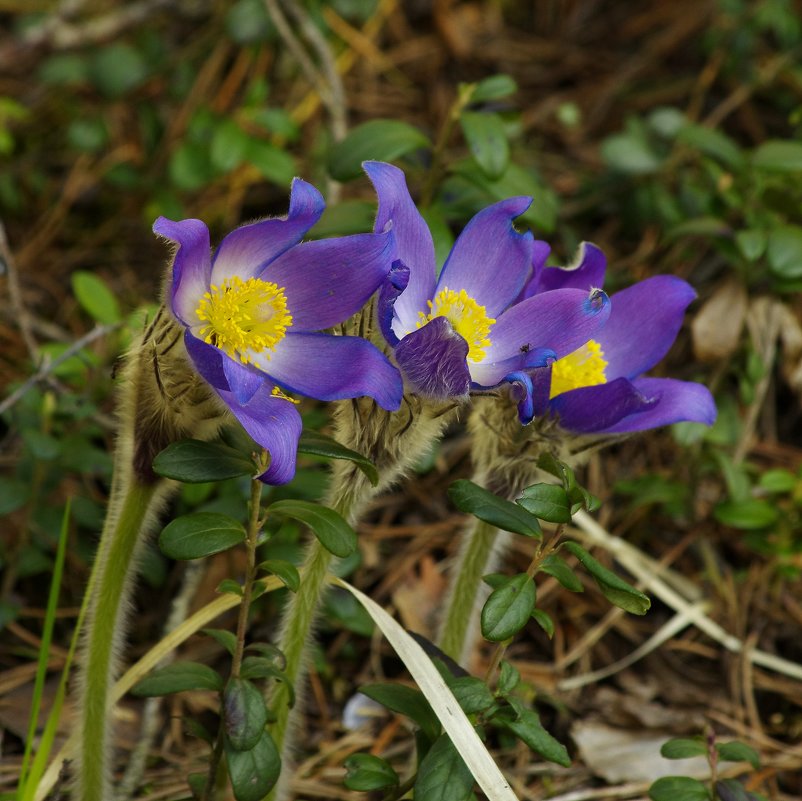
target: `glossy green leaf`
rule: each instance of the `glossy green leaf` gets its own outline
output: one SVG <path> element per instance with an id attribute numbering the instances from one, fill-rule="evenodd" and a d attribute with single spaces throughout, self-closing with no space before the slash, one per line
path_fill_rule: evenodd
<path id="1" fill-rule="evenodd" d="M 342 558 L 351 554 L 357 548 L 357 537 L 353 529 L 338 513 L 333 510 L 308 501 L 298 500 L 283 500 L 271 504 L 268 508 L 268 512 L 272 514 L 278 514 L 295 519 L 305 524 L 311 529 L 322 545 L 334 555 Z"/>
<path id="2" fill-rule="evenodd" d="M 362 173 L 362 162 L 366 160 L 392 161 L 416 150 L 430 147 L 430 141 L 420 130 L 407 123 L 398 120 L 376 119 L 361 124 L 352 129 L 346 137 L 334 146 L 330 152 L 328 162 L 329 173 L 337 180 L 346 181 L 359 177 Z"/>
<path id="3" fill-rule="evenodd" d="M 584 588 L 583 584 L 569 565 L 560 557 L 556 554 L 552 553 L 544 559 L 540 566 L 539 571 L 545 573 L 553 577 L 565 588 L 573 592 L 583 592 Z"/>
<path id="4" fill-rule="evenodd" d="M 731 527 L 743 530 L 755 530 L 765 528 L 774 524 L 779 519 L 779 512 L 776 506 L 768 500 L 753 498 L 749 498 L 741 501 L 726 501 L 719 504 L 713 509 L 715 518 L 720 522 Z"/>
<path id="5" fill-rule="evenodd" d="M 540 483 L 530 486 L 523 491 L 522 496 L 516 502 L 530 513 L 543 520 L 556 523 L 571 523 L 571 503 L 564 488 L 553 484 Z"/>
<path id="6" fill-rule="evenodd" d="M 226 737 L 225 754 L 230 779 L 236 801 L 261 801 L 274 786 L 279 776 L 281 768 L 281 759 L 269 733 L 264 731 L 254 747 L 244 751 L 235 749 Z"/>
<path id="7" fill-rule="evenodd" d="M 564 542 L 563 547 L 577 557 L 582 565 L 595 580 L 601 591 L 608 601 L 630 613 L 642 615 L 647 612 L 651 604 L 650 599 L 643 593 L 631 586 L 601 564 L 579 545 L 573 542 Z"/>
<path id="8" fill-rule="evenodd" d="M 503 714 L 493 718 L 514 734 L 531 749 L 550 761 L 565 767 L 570 767 L 571 761 L 566 748 L 543 727 L 537 712 L 527 707 L 519 698 L 511 697 L 508 700 L 516 716 L 513 718 Z"/>
<path id="9" fill-rule="evenodd" d="M 552 639 L 555 631 L 555 625 L 553 620 L 550 615 L 541 609 L 535 608 L 532 613 L 532 617 L 545 632 L 550 639 Z"/>
<path id="10" fill-rule="evenodd" d="M 739 231 L 735 234 L 735 241 L 737 246 L 743 257 L 750 261 L 755 261 L 763 255 L 766 249 L 767 243 L 767 235 L 765 231 L 761 230 L 748 229 Z"/>
<path id="11" fill-rule="evenodd" d="M 441 727 L 438 719 L 423 695 L 419 690 L 403 685 L 395 683 L 374 683 L 360 687 L 360 692 L 394 712 L 404 715 L 414 721 L 432 742 L 440 735 Z"/>
<path id="12" fill-rule="evenodd" d="M 153 468 L 158 475 L 188 483 L 202 483 L 227 479 L 242 476 L 253 476 L 256 470 L 254 462 L 242 453 L 220 442 L 210 442 L 188 439 L 173 443 L 159 453 L 154 459 Z"/>
<path id="13" fill-rule="evenodd" d="M 489 688 L 481 679 L 471 676 L 462 676 L 448 681 L 449 687 L 465 713 L 469 715 L 485 711 L 494 705 L 495 700 Z"/>
<path id="14" fill-rule="evenodd" d="M 455 482 L 449 487 L 448 494 L 450 499 L 458 509 L 474 516 L 498 528 L 536 538 L 542 538 L 542 531 L 538 522 L 532 515 L 515 504 L 500 497 L 468 480 L 462 479 Z"/>
<path id="15" fill-rule="evenodd" d="M 737 741 L 726 743 L 720 743 L 716 745 L 719 758 L 721 761 L 742 762 L 747 762 L 756 770 L 760 769 L 760 756 L 756 750 L 745 744 Z"/>
<path id="16" fill-rule="evenodd" d="M 490 112 L 465 111 L 460 116 L 460 123 L 465 139 L 472 154 L 477 163 L 489 178 L 496 179 L 500 177 L 506 169 L 509 162 L 510 150 L 503 122 L 497 114 Z"/>
<path id="17" fill-rule="evenodd" d="M 232 579 L 224 579 L 217 585 L 216 592 L 221 593 L 227 593 L 237 595 L 241 597 L 243 594 L 242 585 Z"/>
<path id="18" fill-rule="evenodd" d="M 135 684 L 131 691 L 136 696 L 159 696 L 177 692 L 192 690 L 208 690 L 219 691 L 223 689 L 223 681 L 220 675 L 210 667 L 196 662 L 178 661 L 162 668 L 158 668 Z"/>
<path id="19" fill-rule="evenodd" d="M 515 93 L 518 88 L 515 80 L 510 75 L 504 74 L 496 74 L 488 77 L 477 83 L 474 88 L 470 99 L 472 103 L 478 103 L 501 99 Z"/>
<path id="20" fill-rule="evenodd" d="M 121 313 L 116 296 L 102 279 L 93 273 L 79 270 L 73 273 L 71 277 L 72 289 L 75 296 L 82 308 L 96 321 L 105 324 L 113 324 L 121 321 Z"/>
<path id="21" fill-rule="evenodd" d="M 752 161 L 754 166 L 760 169 L 777 172 L 797 172 L 802 171 L 802 142 L 787 140 L 768 140 L 759 145 L 753 152 Z"/>
<path id="22" fill-rule="evenodd" d="M 303 430 L 298 446 L 299 453 L 324 457 L 329 459 L 348 460 L 353 462 L 366 475 L 373 486 L 378 484 L 379 476 L 375 466 L 371 461 L 359 453 L 340 444 L 337 440 L 315 431 Z"/>
<path id="23" fill-rule="evenodd" d="M 247 679 L 232 677 L 226 686 L 224 693 L 222 710 L 223 722 L 230 746 L 237 751 L 246 751 L 255 747 L 262 735 L 267 721 L 267 710 L 262 693 Z"/>
<path id="24" fill-rule="evenodd" d="M 259 568 L 279 578 L 285 586 L 293 592 L 297 592 L 300 585 L 300 575 L 298 570 L 295 565 L 285 560 L 266 560 L 259 565 Z"/>
<path id="25" fill-rule="evenodd" d="M 473 793 L 474 780 L 472 774 L 446 734 L 442 734 L 433 745 L 420 764 L 414 788 L 415 797 L 427 801 L 468 801 Z"/>
<path id="26" fill-rule="evenodd" d="M 519 671 L 509 662 L 505 660 L 501 663 L 497 688 L 498 695 L 505 696 L 514 691 L 520 683 L 521 679 Z"/>
<path id="27" fill-rule="evenodd" d="M 198 512 L 179 517 L 170 522 L 162 531 L 159 537 L 159 547 L 165 555 L 174 559 L 195 559 L 221 552 L 244 541 L 247 533 L 241 523 L 223 514 L 204 512 Z"/>
<path id="28" fill-rule="evenodd" d="M 717 160 L 728 167 L 736 169 L 742 166 L 743 158 L 740 148 L 730 137 L 718 130 L 695 124 L 687 124 L 677 134 L 677 141 L 684 143 Z"/>
<path id="29" fill-rule="evenodd" d="M 683 759 L 707 755 L 707 746 L 702 738 L 675 738 L 667 741 L 660 747 L 660 754 L 667 759 Z"/>
<path id="30" fill-rule="evenodd" d="M 701 781 L 687 777 L 662 777 L 652 784 L 648 791 L 649 797 L 653 801 L 710 801 L 710 795 L 708 789 Z"/>
<path id="31" fill-rule="evenodd" d="M 268 658 L 264 656 L 258 656 L 248 655 L 243 660 L 239 676 L 243 679 L 253 680 L 260 679 L 275 679 L 286 684 L 289 695 L 288 706 L 293 707 L 295 702 L 295 694 L 294 689 L 285 672 L 277 666 L 275 659 Z"/>
<path id="32" fill-rule="evenodd" d="M 612 168 L 621 172 L 633 175 L 644 175 L 656 172 L 662 164 L 662 159 L 656 155 L 646 140 L 631 133 L 622 133 L 610 136 L 603 141 L 601 147 L 601 155 L 605 162 Z"/>
<path id="33" fill-rule="evenodd" d="M 797 279 L 802 278 L 802 227 L 791 225 L 785 225 L 773 229 L 769 232 L 767 256 L 770 269 L 778 277 L 785 279 Z"/>
<path id="34" fill-rule="evenodd" d="M 387 762 L 379 757 L 369 754 L 360 753 L 349 756 L 345 761 L 344 765 L 347 772 L 343 782 L 348 789 L 359 791 L 372 791 L 396 786 L 399 782 L 398 774 Z"/>
<path id="35" fill-rule="evenodd" d="M 236 636 L 232 631 L 220 629 L 207 628 L 200 631 L 213 639 L 226 649 L 231 656 L 235 653 L 237 641 Z"/>
<path id="36" fill-rule="evenodd" d="M 490 594 L 481 611 L 481 628 L 484 638 L 494 642 L 501 642 L 511 637 L 524 627 L 530 618 L 536 602 L 536 589 L 533 579 L 524 572 L 509 579 Z"/>

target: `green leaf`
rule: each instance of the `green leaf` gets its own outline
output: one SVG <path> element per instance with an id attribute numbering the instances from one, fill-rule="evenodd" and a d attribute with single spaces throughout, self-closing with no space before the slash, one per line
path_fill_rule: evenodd
<path id="1" fill-rule="evenodd" d="M 0 516 L 5 516 L 25 505 L 29 498 L 30 494 L 30 484 L 13 478 L 0 477 Z"/>
<path id="2" fill-rule="evenodd" d="M 466 513 L 471 514 L 498 528 L 536 538 L 542 538 L 542 531 L 538 522 L 532 515 L 513 503 L 498 496 L 468 480 L 462 479 L 453 483 L 448 490 L 448 496 L 457 508 Z"/>
<path id="3" fill-rule="evenodd" d="M 362 175 L 362 162 L 366 160 L 392 161 L 416 150 L 430 147 L 430 140 L 418 129 L 407 123 L 396 120 L 384 119 L 376 119 L 361 124 L 352 129 L 348 135 L 333 147 L 329 154 L 328 167 L 332 177 L 340 181 L 349 181 Z"/>
<path id="4" fill-rule="evenodd" d="M 246 540 L 246 533 L 241 523 L 223 514 L 206 512 L 198 512 L 179 517 L 170 522 L 162 531 L 159 538 L 159 547 L 165 555 L 174 559 L 196 559 L 224 551 Z"/>
<path id="5" fill-rule="evenodd" d="M 743 165 L 743 157 L 740 149 L 734 141 L 719 130 L 709 128 L 694 124 L 687 124 L 679 132 L 676 140 L 690 146 L 709 156 L 718 160 L 728 167 L 736 169 Z"/>
<path id="6" fill-rule="evenodd" d="M 267 721 L 267 709 L 261 692 L 248 680 L 237 677 L 232 677 L 225 688 L 222 712 L 225 729 L 231 747 L 238 751 L 247 751 L 255 747 L 260 739 Z"/>
<path id="7" fill-rule="evenodd" d="M 536 712 L 524 705 L 523 701 L 511 696 L 508 700 L 517 717 L 511 719 L 503 714 L 494 717 L 502 726 L 510 731 L 534 751 L 550 761 L 565 767 L 570 767 L 571 761 L 566 748 L 543 727 Z"/>
<path id="8" fill-rule="evenodd" d="M 207 185 L 214 177 L 214 169 L 209 158 L 208 147 L 198 142 L 186 141 L 180 143 L 170 157 L 168 164 L 168 174 L 171 182 L 178 189 L 184 191 L 196 191 Z"/>
<path id="9" fill-rule="evenodd" d="M 520 683 L 521 679 L 519 671 L 509 662 L 505 660 L 501 663 L 499 679 L 497 686 L 497 693 L 503 697 L 514 691 Z"/>
<path id="10" fill-rule="evenodd" d="M 200 631 L 210 637 L 211 637 L 228 651 L 229 654 L 233 656 L 236 649 L 237 640 L 235 634 L 231 631 L 219 629 L 207 628 Z"/>
<path id="11" fill-rule="evenodd" d="M 710 795 L 705 785 L 700 781 L 686 777 L 663 777 L 652 784 L 648 791 L 651 801 L 710 801 Z"/>
<path id="12" fill-rule="evenodd" d="M 206 665 L 194 662 L 178 661 L 162 668 L 158 668 L 135 684 L 131 691 L 136 696 L 159 696 L 189 690 L 210 690 L 219 691 L 223 689 L 223 681 L 220 675 L 214 670 Z"/>
<path id="13" fill-rule="evenodd" d="M 440 722 L 423 695 L 419 690 L 403 685 L 395 683 L 374 683 L 360 687 L 360 692 L 394 712 L 398 714 L 404 715 L 414 721 L 432 742 L 439 737 L 441 730 Z"/>
<path id="14" fill-rule="evenodd" d="M 113 324 L 121 321 L 121 314 L 117 298 L 102 279 L 93 273 L 79 270 L 72 274 L 71 281 L 73 293 L 83 309 L 96 321 L 105 324 Z"/>
<path id="15" fill-rule="evenodd" d="M 90 78 L 96 87 L 107 96 L 114 98 L 119 97 L 140 85 L 147 78 L 148 66 L 142 54 L 132 46 L 118 42 L 97 50 L 90 63 L 89 70 Z"/>
<path id="16" fill-rule="evenodd" d="M 524 572 L 509 579 L 501 586 L 493 591 L 482 608 L 481 617 L 481 628 L 483 636 L 490 641 L 499 642 L 506 640 L 522 629 L 530 618 L 536 602 L 536 588 L 533 579 Z"/>
<path id="17" fill-rule="evenodd" d="M 778 277 L 785 279 L 797 279 L 802 278 L 802 227 L 790 225 L 773 228 L 769 233 L 767 257 L 770 269 Z"/>
<path id="18" fill-rule="evenodd" d="M 249 655 L 244 658 L 240 672 L 240 678 L 245 679 L 261 679 L 272 678 L 284 683 L 287 687 L 289 696 L 288 703 L 290 707 L 294 706 L 295 700 L 295 694 L 293 686 L 285 672 L 275 665 L 274 661 L 263 656 L 255 656 Z"/>
<path id="19" fill-rule="evenodd" d="M 238 167 L 245 159 L 250 138 L 231 118 L 224 118 L 216 125 L 210 146 L 209 156 L 214 167 L 221 172 L 228 172 Z"/>
<path id="20" fill-rule="evenodd" d="M 735 233 L 735 241 L 737 246 L 743 257 L 749 261 L 753 262 L 760 258 L 765 252 L 767 244 L 767 235 L 765 231 L 761 230 L 743 230 Z"/>
<path id="21" fill-rule="evenodd" d="M 66 134 L 66 139 L 73 148 L 86 152 L 95 153 L 103 149 L 108 141 L 108 132 L 103 118 L 93 117 L 82 117 L 71 121 L 68 126 Z"/>
<path id="22" fill-rule="evenodd" d="M 743 530 L 755 530 L 765 528 L 774 524 L 779 517 L 779 510 L 770 502 L 763 499 L 750 498 L 742 501 L 726 501 L 719 504 L 713 509 L 715 518 L 720 522 L 731 527 Z"/>
<path id="23" fill-rule="evenodd" d="M 308 232 L 307 237 L 317 239 L 362 233 L 372 229 L 376 215 L 376 203 L 360 200 L 346 200 L 331 206 L 327 206 L 319 220 L 312 229 Z M 304 430 L 301 436 L 301 443 L 308 434 L 336 443 L 336 441 L 317 432 Z"/>
<path id="24" fill-rule="evenodd" d="M 716 745 L 719 758 L 721 761 L 740 762 L 747 762 L 756 770 L 760 769 L 760 756 L 756 750 L 745 744 L 737 741 L 726 743 L 721 743 Z"/>
<path id="25" fill-rule="evenodd" d="M 291 563 L 285 560 L 266 560 L 259 565 L 259 568 L 279 578 L 285 586 L 293 592 L 297 592 L 300 585 L 300 575 L 298 569 Z"/>
<path id="26" fill-rule="evenodd" d="M 224 20 L 225 31 L 237 44 L 246 45 L 265 40 L 273 29 L 271 21 L 261 0 L 238 0 L 229 7 Z"/>
<path id="27" fill-rule="evenodd" d="M 464 111 L 460 116 L 460 123 L 465 139 L 474 158 L 481 168 L 490 179 L 498 179 L 506 169 L 509 162 L 510 150 L 503 122 L 497 114 L 489 112 Z"/>
<path id="28" fill-rule="evenodd" d="M 778 468 L 768 470 L 760 476 L 758 483 L 761 488 L 770 493 L 785 493 L 792 492 L 800 481 L 800 479 L 789 471 Z"/>
<path id="29" fill-rule="evenodd" d="M 516 82 L 512 77 L 506 74 L 497 74 L 484 79 L 476 84 L 470 98 L 471 103 L 479 103 L 503 98 L 515 93 L 518 89 Z"/>
<path id="30" fill-rule="evenodd" d="M 248 138 L 245 148 L 244 159 L 255 167 L 265 179 L 281 186 L 285 186 L 290 183 L 298 171 L 294 157 L 286 151 L 264 140 L 252 138 Z"/>
<path id="31" fill-rule="evenodd" d="M 571 523 L 571 503 L 564 488 L 553 484 L 539 483 L 526 488 L 523 492 L 521 498 L 517 499 L 517 503 L 540 519 L 556 523 Z"/>
<path id="32" fill-rule="evenodd" d="M 242 453 L 220 442 L 208 442 L 189 439 L 173 443 L 159 453 L 154 459 L 153 468 L 158 475 L 188 483 L 202 483 L 227 479 L 242 476 L 253 476 L 256 471 L 255 463 Z"/>
<path id="33" fill-rule="evenodd" d="M 777 172 L 797 172 L 802 171 L 802 143 L 789 140 L 769 140 L 758 146 L 753 153 L 752 160 L 754 166 L 760 169 Z"/>
<path id="34" fill-rule="evenodd" d="M 242 587 L 239 583 L 232 579 L 224 579 L 217 585 L 216 592 L 221 594 L 226 593 L 237 595 L 242 597 L 243 593 Z"/>
<path id="35" fill-rule="evenodd" d="M 682 759 L 700 756 L 707 756 L 707 744 L 700 738 L 675 738 L 667 741 L 660 747 L 660 754 L 667 759 Z"/>
<path id="36" fill-rule="evenodd" d="M 357 465 L 368 478 L 374 488 L 378 484 L 379 476 L 375 466 L 371 461 L 359 453 L 344 446 L 334 439 L 315 431 L 304 430 L 301 435 L 298 446 L 299 453 L 324 457 L 329 459 L 348 460 Z"/>
<path id="37" fill-rule="evenodd" d="M 627 174 L 636 175 L 644 175 L 654 173 L 660 168 L 662 161 L 653 151 L 645 139 L 631 133 L 621 133 L 608 137 L 602 142 L 601 149 L 602 158 L 611 168 Z"/>
<path id="38" fill-rule="evenodd" d="M 324 601 L 325 610 L 329 620 L 337 623 L 346 629 L 362 637 L 369 637 L 373 634 L 375 627 L 374 622 L 370 615 L 354 596 L 340 588 L 334 588 L 327 595 Z"/>
<path id="39" fill-rule="evenodd" d="M 226 760 L 230 779 L 236 801 L 261 801 L 274 786 L 279 776 L 281 768 L 281 759 L 269 733 L 264 731 L 253 749 L 242 751 L 235 749 L 226 737 L 225 748 Z"/>
<path id="40" fill-rule="evenodd" d="M 485 682 L 478 678 L 471 676 L 462 676 L 448 681 L 449 687 L 465 713 L 469 715 L 485 711 L 495 704 L 495 699 Z"/>
<path id="41" fill-rule="evenodd" d="M 542 561 L 539 570 L 553 577 L 565 588 L 573 592 L 584 592 L 584 587 L 581 581 L 576 575 L 570 566 L 560 557 L 556 554 L 551 554 Z"/>
<path id="42" fill-rule="evenodd" d="M 631 586 L 621 579 L 614 573 L 603 566 L 578 544 L 573 542 L 565 542 L 562 546 L 578 558 L 581 563 L 594 579 L 605 597 L 613 604 L 633 614 L 644 615 L 651 606 L 650 598 Z"/>
<path id="43" fill-rule="evenodd" d="M 472 797 L 474 782 L 472 774 L 446 734 L 441 734 L 433 745 L 420 764 L 414 787 L 415 798 L 427 801 L 467 801 Z"/>
<path id="44" fill-rule="evenodd" d="M 358 753 L 350 756 L 345 760 L 344 765 L 347 771 L 344 781 L 345 786 L 349 789 L 359 791 L 369 791 L 393 787 L 399 784 L 399 778 L 395 770 L 384 760 L 379 757 L 369 754 Z"/>
<path id="45" fill-rule="evenodd" d="M 542 610 L 535 608 L 532 613 L 532 617 L 541 627 L 546 633 L 550 640 L 553 638 L 555 627 L 553 620 L 550 615 Z"/>
<path id="46" fill-rule="evenodd" d="M 335 511 L 311 502 L 300 500 L 283 500 L 271 504 L 268 508 L 269 513 L 283 515 L 300 521 L 307 525 L 325 548 L 338 557 L 346 557 L 356 550 L 357 544 L 356 534 L 349 524 Z"/>

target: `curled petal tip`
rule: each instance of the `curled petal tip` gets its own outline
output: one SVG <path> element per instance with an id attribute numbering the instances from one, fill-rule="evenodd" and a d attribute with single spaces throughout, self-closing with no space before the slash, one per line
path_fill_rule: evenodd
<path id="1" fill-rule="evenodd" d="M 589 314 L 597 314 L 607 307 L 610 303 L 609 297 L 601 288 L 592 288 L 586 302 L 586 309 Z"/>

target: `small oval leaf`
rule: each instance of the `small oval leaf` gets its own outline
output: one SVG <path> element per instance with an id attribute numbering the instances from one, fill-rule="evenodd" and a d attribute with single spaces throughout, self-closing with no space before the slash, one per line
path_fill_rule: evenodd
<path id="1" fill-rule="evenodd" d="M 539 483 L 526 488 L 523 492 L 521 497 L 516 502 L 525 509 L 540 519 L 555 523 L 571 523 L 571 505 L 568 495 L 563 487 L 551 484 Z"/>
<path id="2" fill-rule="evenodd" d="M 220 691 L 223 687 L 223 681 L 220 675 L 210 667 L 194 662 L 179 661 L 155 670 L 135 684 L 131 691 L 136 696 L 159 696 L 189 690 L 211 690 Z"/>
<path id="3" fill-rule="evenodd" d="M 536 538 L 542 538 L 542 530 L 536 518 L 530 513 L 522 509 L 517 505 L 500 497 L 468 480 L 462 479 L 453 483 L 448 490 L 449 498 L 457 508 L 480 519 L 498 528 Z"/>
<path id="4" fill-rule="evenodd" d="M 534 580 L 524 572 L 507 580 L 490 594 L 481 612 L 481 628 L 483 636 L 490 641 L 499 642 L 508 639 L 523 628 L 531 616 L 536 600 L 536 591 Z"/>
<path id="5" fill-rule="evenodd" d="M 117 299 L 113 292 L 101 278 L 94 273 L 79 270 L 72 274 L 71 279 L 73 292 L 82 308 L 97 322 L 105 324 L 113 324 L 121 321 L 121 313 Z"/>
<path id="6" fill-rule="evenodd" d="M 368 791 L 388 788 L 398 785 L 399 778 L 395 770 L 384 760 L 379 757 L 369 754 L 360 753 L 352 755 L 346 759 L 344 765 L 347 771 L 344 781 L 345 786 L 349 789 L 359 791 Z"/>
<path id="7" fill-rule="evenodd" d="M 163 530 L 159 538 L 159 546 L 164 554 L 173 559 L 195 559 L 221 552 L 245 540 L 246 534 L 242 524 L 224 514 L 199 512 L 179 517 L 170 522 Z"/>
<path id="8" fill-rule="evenodd" d="M 300 500 L 280 500 L 268 506 L 268 512 L 287 516 L 300 521 L 309 527 L 324 547 L 336 556 L 343 558 L 348 556 L 357 548 L 357 537 L 352 527 L 335 511 L 311 502 Z"/>
<path id="9" fill-rule="evenodd" d="M 510 152 L 509 145 L 503 123 L 497 114 L 490 112 L 465 111 L 460 116 L 460 123 L 465 139 L 474 158 L 486 175 L 491 179 L 495 179 L 501 176 L 508 166 Z"/>
<path id="10" fill-rule="evenodd" d="M 234 749 L 227 737 L 225 744 L 226 761 L 230 779 L 236 801 L 261 801 L 276 783 L 281 769 L 281 759 L 269 733 L 264 731 L 254 747 L 249 750 L 242 751 Z"/>
<path id="11" fill-rule="evenodd" d="M 232 677 L 225 688 L 223 700 L 223 722 L 231 747 L 238 751 L 246 751 L 256 747 L 267 722 L 267 711 L 264 699 L 261 693 L 251 682 L 239 677 Z"/>
<path id="12" fill-rule="evenodd" d="M 153 468 L 158 475 L 188 483 L 202 483 L 227 479 L 242 476 L 253 476 L 256 472 L 256 466 L 250 458 L 221 442 L 207 442 L 189 439 L 173 443 L 159 453 L 154 459 Z"/>
<path id="13" fill-rule="evenodd" d="M 325 457 L 330 459 L 349 460 L 356 464 L 365 474 L 373 486 L 378 485 L 379 475 L 374 464 L 361 454 L 342 445 L 338 441 L 319 432 L 304 430 L 301 435 L 298 445 L 298 453 Z"/>

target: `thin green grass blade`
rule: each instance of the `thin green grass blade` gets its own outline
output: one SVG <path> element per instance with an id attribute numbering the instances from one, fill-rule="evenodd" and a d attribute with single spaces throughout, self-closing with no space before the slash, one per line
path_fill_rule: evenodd
<path id="1" fill-rule="evenodd" d="M 48 664 L 49 654 L 58 602 L 65 558 L 71 504 L 68 498 L 64 511 L 48 600 L 32 700 L 32 706 L 18 788 L 18 793 L 21 798 L 27 782 L 27 773 L 35 736 Z"/>

